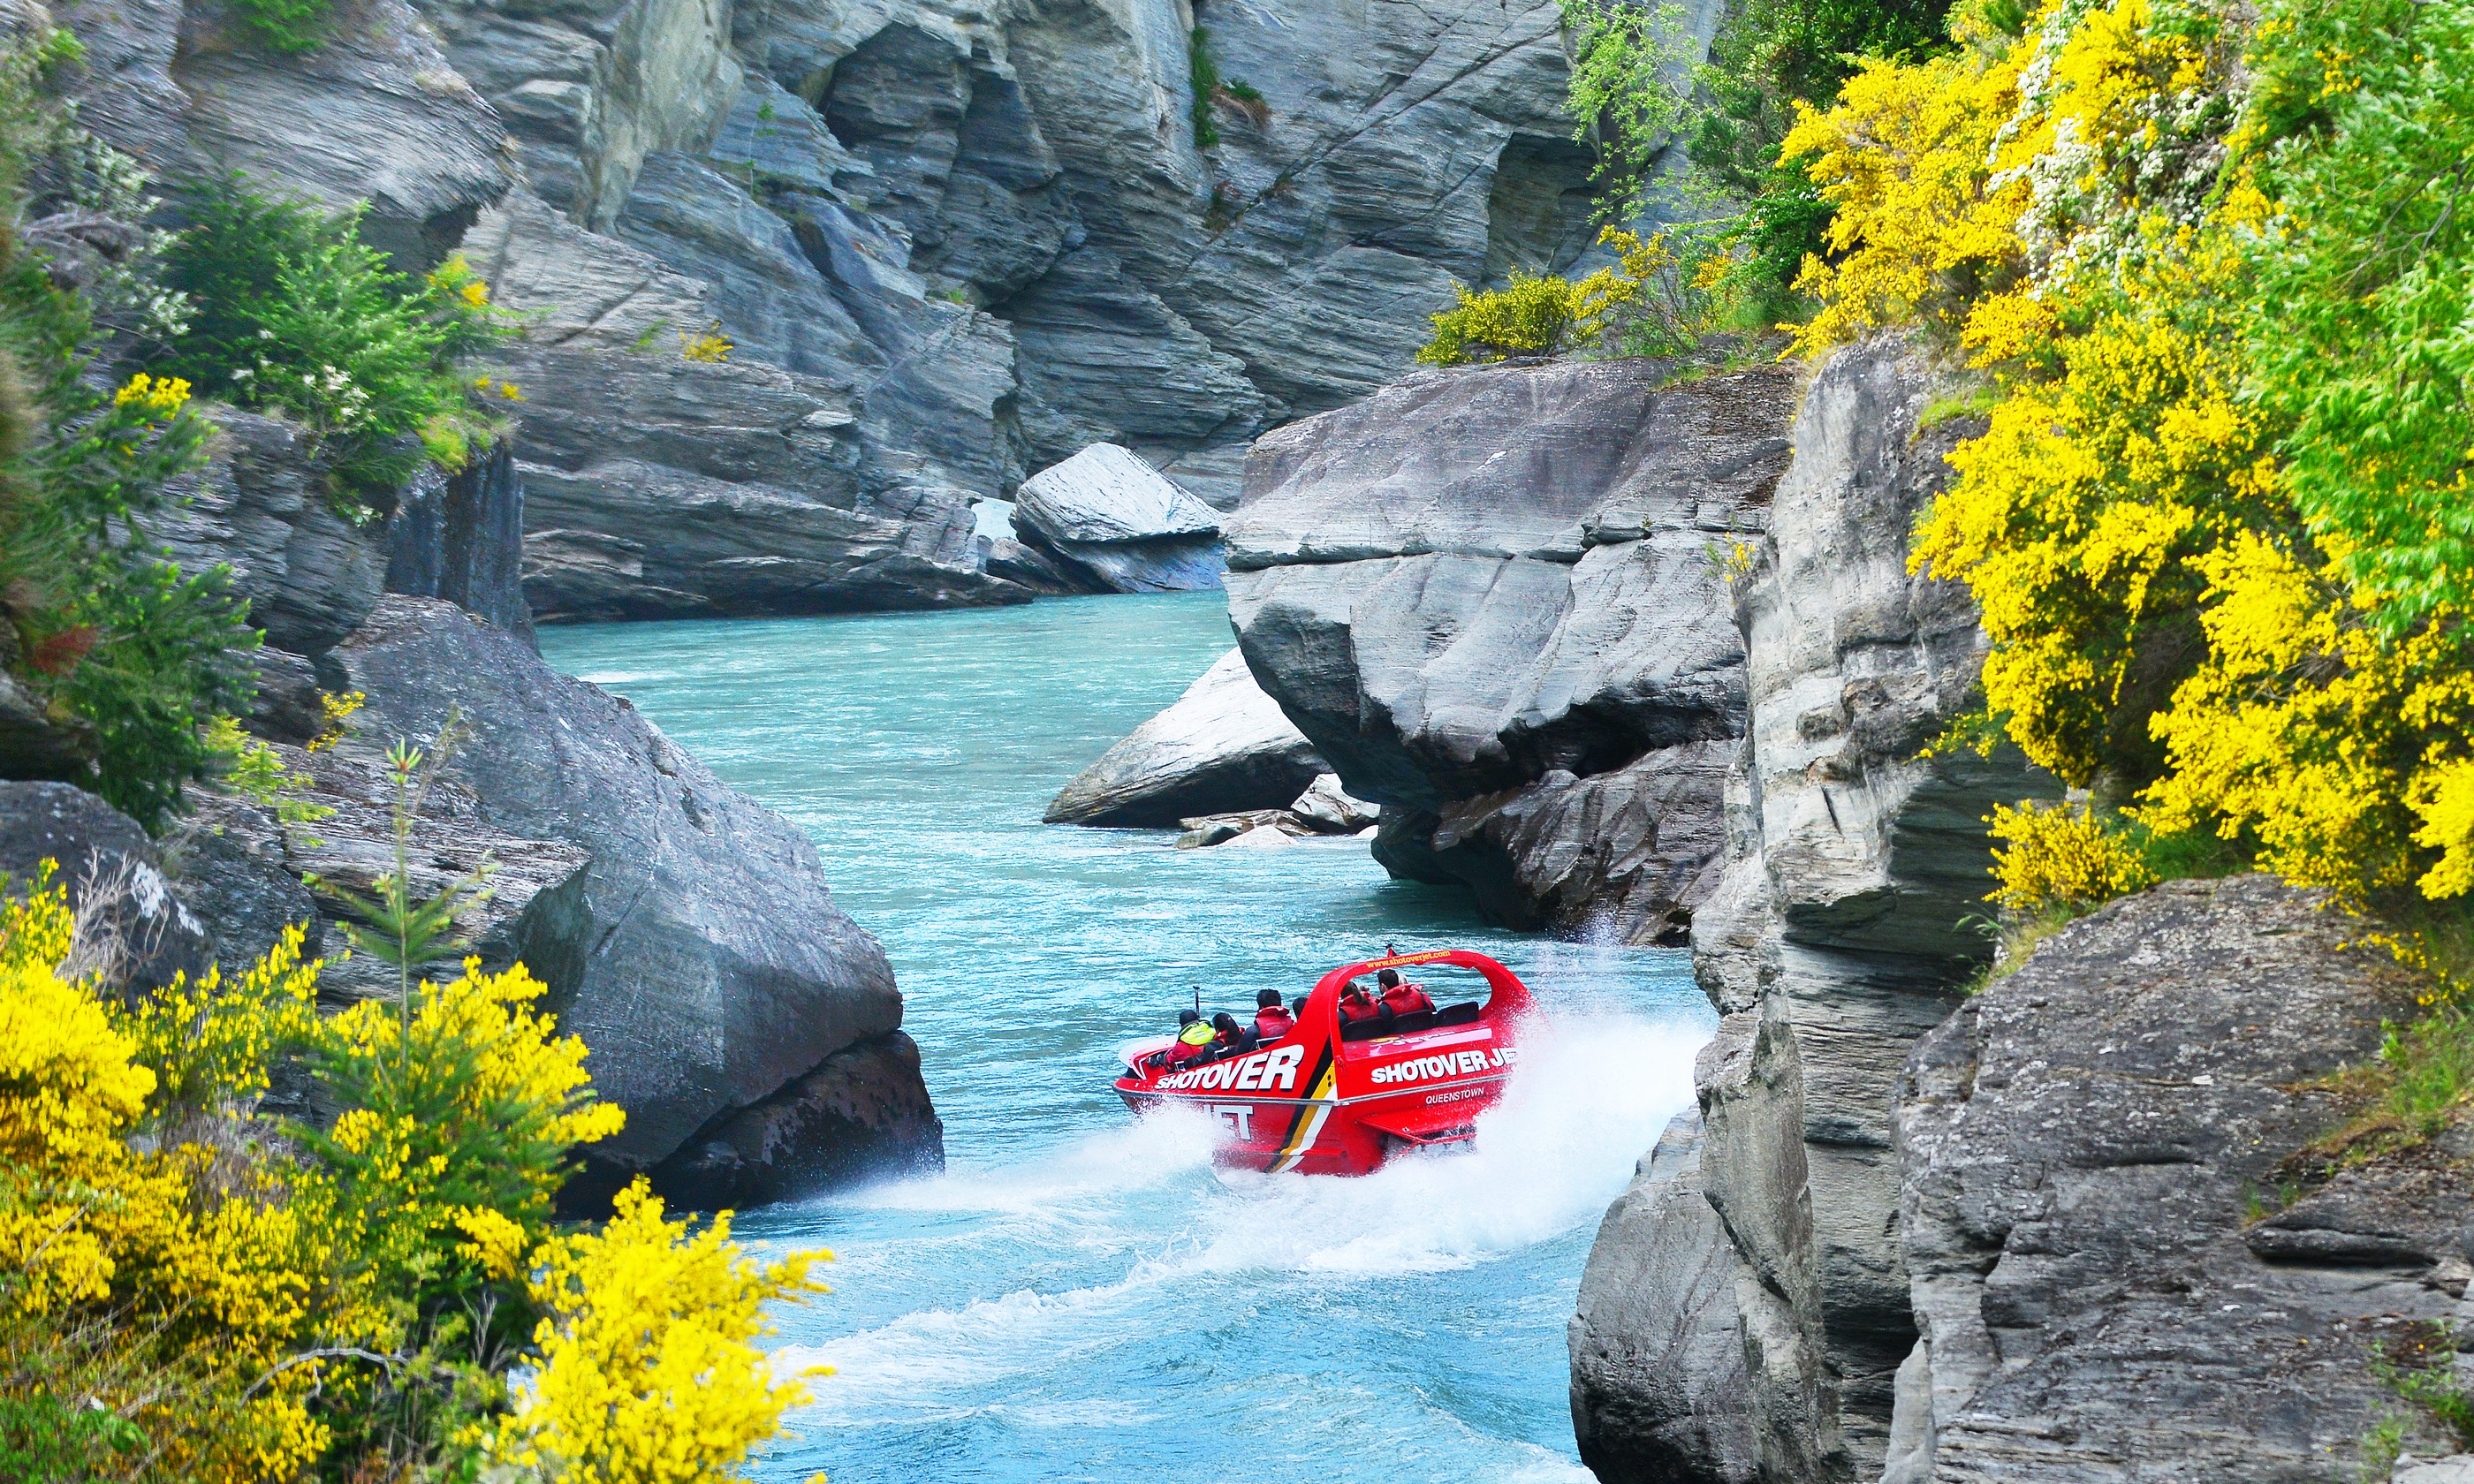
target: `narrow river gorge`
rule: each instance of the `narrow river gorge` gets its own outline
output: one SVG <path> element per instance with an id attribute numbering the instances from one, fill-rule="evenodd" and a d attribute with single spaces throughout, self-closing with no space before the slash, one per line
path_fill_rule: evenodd
<path id="1" fill-rule="evenodd" d="M 1713 1020 L 1682 951 L 1550 942 L 1483 927 L 1459 894 L 1392 882 L 1353 840 L 1264 850 L 1174 850 L 1167 833 L 1041 826 L 1041 807 L 1080 768 L 1170 700 L 1231 644 L 1219 595 L 1077 599 L 958 613 L 557 628 L 542 634 L 547 659 L 625 697 L 728 782 L 794 820 L 817 841 L 840 904 L 886 944 L 945 1128 L 948 1172 L 752 1213 L 739 1230 L 764 1241 L 832 1246 L 834 1292 L 788 1320 L 786 1357 L 837 1367 L 760 1476 L 788 1482 L 825 1469 L 836 1482 L 1179 1479 L 1232 1482 L 1580 1479 L 1565 1395 L 1564 1326 L 1597 1218 L 1690 1089 L 1690 1060 Z M 1553 1017 L 1511 1099 L 1486 1121 L 1476 1153 L 1409 1161 L 1359 1182 L 1214 1174 L 1207 1129 L 1163 1118 L 1135 1123 L 1107 1087 L 1117 1044 L 1163 1025 L 1199 983 L 1207 1004 L 1247 1004 L 1261 986 L 1298 992 L 1324 969 L 1387 943 L 1481 945 L 1524 974 Z"/>

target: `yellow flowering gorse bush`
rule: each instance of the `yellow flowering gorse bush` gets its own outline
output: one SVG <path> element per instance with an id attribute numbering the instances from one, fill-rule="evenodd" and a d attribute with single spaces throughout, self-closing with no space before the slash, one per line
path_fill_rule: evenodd
<path id="1" fill-rule="evenodd" d="M 637 1189 L 603 1233 L 558 1233 L 549 1218 L 567 1150 L 616 1133 L 623 1115 L 591 1097 L 585 1047 L 534 1009 L 545 988 L 521 967 L 421 985 L 410 1006 L 370 1001 L 322 1019 L 297 929 L 246 972 L 182 980 L 131 1002 L 101 981 L 61 977 L 77 931 L 64 890 L 46 879 L 0 903 L 0 1371 L 44 1377 L 62 1432 L 97 1408 L 135 1427 L 142 1448 L 95 1451 L 78 1477 L 274 1484 L 314 1466 L 461 1469 L 490 1455 L 546 1481 L 726 1480 L 803 1395 L 796 1382 L 775 1383 L 756 1349 L 764 1303 L 814 1293 L 809 1253 L 764 1263 L 731 1244 L 726 1218 L 699 1231 L 662 1219 L 660 1204 Z M 276 1063 L 300 1055 L 340 1112 L 323 1130 L 257 1115 Z M 534 1368 L 535 1384 L 509 1409 L 499 1376 L 450 1357 L 478 1344 Z"/>
<path id="2" fill-rule="evenodd" d="M 2462 0 L 2272 1 L 2256 12 L 2195 0 L 2045 0 L 2013 37 L 1963 23 L 1956 54 L 1919 63 L 1869 62 L 1829 111 L 1807 111 L 1788 144 L 1835 210 L 1829 260 L 1808 259 L 1802 283 L 1822 304 L 1797 343 L 1809 355 L 1878 326 L 1915 323 L 1995 382 L 1989 429 L 1952 455 L 1954 478 L 1918 529 L 1914 565 L 1970 584 L 1995 643 L 1982 679 L 1989 710 L 2028 756 L 2108 807 L 1999 812 L 2001 902 L 2017 909 L 2100 899 L 2153 878 L 2132 856 L 2162 842 L 2196 838 L 2356 901 L 2461 898 L 2474 888 L 2474 696 L 2442 519 L 2393 515 L 2464 471 L 2473 352 L 2458 353 L 2466 273 L 2438 270 L 2469 239 L 2428 184 L 2473 135 L 2474 9 Z M 2412 460 L 2365 452 L 2407 443 L 2416 419 L 2430 431 Z M 2421 256 L 2399 253 L 2384 222 L 2415 225 Z M 2343 357 L 2363 357 L 2360 380 L 2342 381 Z M 2384 489 L 2387 467 L 2420 484 Z"/>

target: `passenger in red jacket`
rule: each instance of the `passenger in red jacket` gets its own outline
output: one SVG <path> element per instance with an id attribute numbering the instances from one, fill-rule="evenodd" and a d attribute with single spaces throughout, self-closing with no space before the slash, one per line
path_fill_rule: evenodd
<path id="1" fill-rule="evenodd" d="M 1344 1024 L 1376 1018 L 1381 1013 L 1380 1002 L 1362 980 L 1350 980 L 1339 996 L 1338 1007 L 1340 1018 Z"/>
<path id="2" fill-rule="evenodd" d="M 1436 1006 L 1420 986 L 1404 982 L 1396 969 L 1385 969 L 1378 973 L 1381 1008 L 1395 1016 L 1433 1011 Z"/>
<path id="3" fill-rule="evenodd" d="M 1282 1039 L 1294 1029 L 1295 1020 L 1285 1006 L 1277 990 L 1267 989 L 1257 993 L 1258 1007 L 1254 1017 L 1254 1032 L 1259 1042 L 1268 1042 Z"/>
<path id="4" fill-rule="evenodd" d="M 1179 1028 L 1176 1038 L 1164 1054 L 1168 1069 L 1174 1070 L 1197 1064 L 1206 1059 L 1216 1040 L 1214 1028 L 1202 1019 L 1197 1011 L 1186 1009 L 1179 1012 Z"/>

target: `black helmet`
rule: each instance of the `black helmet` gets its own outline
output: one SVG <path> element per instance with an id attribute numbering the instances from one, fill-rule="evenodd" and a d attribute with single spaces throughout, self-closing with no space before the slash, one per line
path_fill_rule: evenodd
<path id="1" fill-rule="evenodd" d="M 1199 1012 L 1191 1008 L 1185 1008 L 1178 1012 L 1177 1023 L 1182 1027 L 1199 1021 L 1201 1017 Z"/>
<path id="2" fill-rule="evenodd" d="M 1276 989 L 1266 989 L 1258 992 L 1257 1006 L 1263 1008 L 1275 1007 L 1281 1004 L 1281 994 Z"/>
<path id="3" fill-rule="evenodd" d="M 1395 969 L 1383 969 L 1377 975 L 1377 984 L 1386 989 L 1400 985 L 1401 977 Z"/>

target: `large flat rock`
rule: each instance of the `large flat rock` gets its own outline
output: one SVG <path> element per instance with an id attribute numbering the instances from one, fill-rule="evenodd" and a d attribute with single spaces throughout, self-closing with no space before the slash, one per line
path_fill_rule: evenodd
<path id="1" fill-rule="evenodd" d="M 1326 769 L 1312 746 L 1256 682 L 1241 653 L 1231 650 L 1193 682 L 1179 700 L 1146 723 L 1069 782 L 1046 809 L 1045 822 L 1124 827 L 1171 827 L 1189 816 L 1289 807 Z"/>

